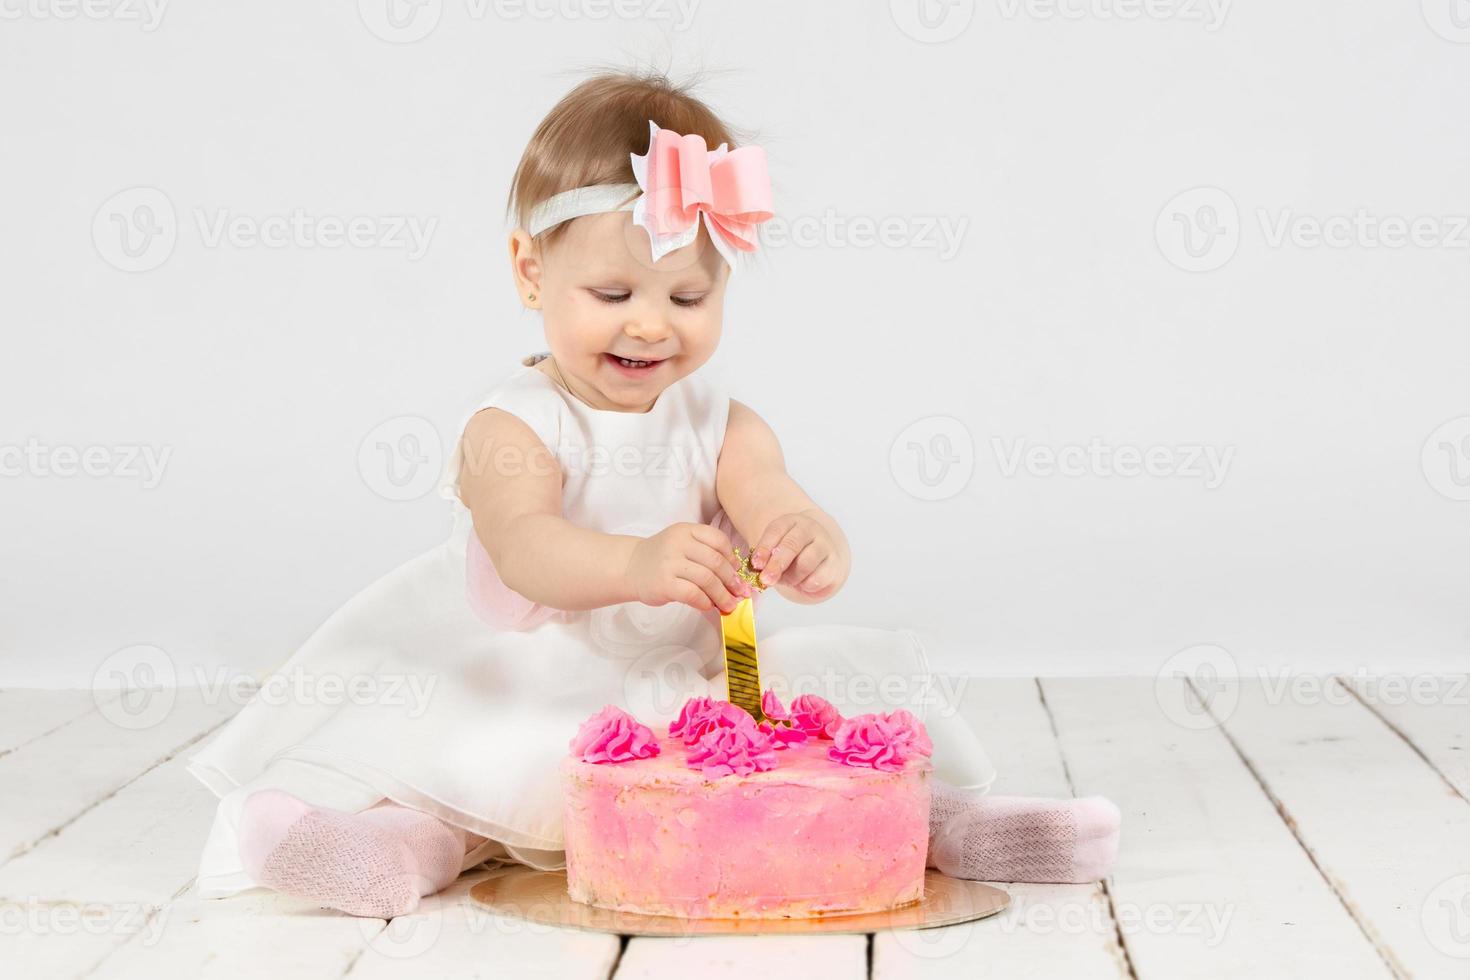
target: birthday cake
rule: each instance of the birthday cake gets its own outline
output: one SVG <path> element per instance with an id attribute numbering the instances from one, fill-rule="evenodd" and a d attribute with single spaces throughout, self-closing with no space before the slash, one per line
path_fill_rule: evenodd
<path id="1" fill-rule="evenodd" d="M 608 909 L 687 918 L 761 918 L 806 917 L 884 911 L 922 899 L 926 858 L 932 745 L 921 723 L 906 710 L 844 718 L 824 698 L 803 694 L 786 707 L 767 689 L 755 714 L 729 701 L 692 697 L 662 735 L 611 704 L 582 724 L 560 769 L 565 799 L 565 851 L 569 894 L 573 900 Z"/>

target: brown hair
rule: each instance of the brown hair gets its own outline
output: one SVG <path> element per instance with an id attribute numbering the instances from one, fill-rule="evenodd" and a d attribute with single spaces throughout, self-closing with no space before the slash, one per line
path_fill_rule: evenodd
<path id="1" fill-rule="evenodd" d="M 652 69 L 644 71 L 603 70 L 576 86 L 553 107 L 537 127 L 525 149 L 516 170 L 507 203 L 507 216 L 514 216 L 517 225 L 524 228 L 535 205 L 563 191 L 582 186 L 635 182 L 629 155 L 648 152 L 650 121 L 681 134 L 699 134 L 711 151 L 724 142 L 736 149 L 735 132 L 701 101 L 690 94 L 693 82 L 677 86 L 663 73 Z M 570 222 L 562 222 L 536 237 L 543 246 L 554 243 Z"/>

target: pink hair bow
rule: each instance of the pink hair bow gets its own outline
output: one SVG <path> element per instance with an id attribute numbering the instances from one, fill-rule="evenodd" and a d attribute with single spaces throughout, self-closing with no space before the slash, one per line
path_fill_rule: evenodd
<path id="1" fill-rule="evenodd" d="M 702 213 L 713 243 L 733 269 L 737 252 L 754 252 L 757 247 L 757 225 L 773 217 L 772 196 L 764 149 L 758 146 L 743 146 L 731 152 L 723 142 L 715 151 L 709 151 L 703 138 L 696 134 L 683 135 L 660 128 L 650 120 L 650 145 L 646 155 L 630 154 L 632 168 L 643 195 L 634 203 L 633 222 L 649 232 L 654 262 L 669 252 L 692 243 L 697 236 L 699 217 Z"/>

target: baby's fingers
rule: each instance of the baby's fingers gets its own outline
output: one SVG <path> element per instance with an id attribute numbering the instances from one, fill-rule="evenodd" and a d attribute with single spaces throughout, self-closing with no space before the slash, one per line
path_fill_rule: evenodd
<path id="1" fill-rule="evenodd" d="M 721 580 L 733 596 L 749 596 L 752 588 L 738 575 L 739 564 L 728 538 L 724 533 L 708 524 L 696 529 L 694 546 L 688 557 L 710 568 Z"/>
<path id="2" fill-rule="evenodd" d="M 763 587 L 768 587 L 781 579 L 783 573 L 811 542 L 814 536 L 810 527 L 791 516 L 774 520 L 763 536 L 757 548 L 757 556 L 764 556 L 761 566 L 760 581 Z"/>
<path id="3" fill-rule="evenodd" d="M 738 569 L 740 561 L 735 557 L 733 546 L 728 536 L 717 528 L 707 524 L 692 525 L 692 535 L 695 541 L 706 546 L 723 559 L 732 571 Z"/>
<path id="4" fill-rule="evenodd" d="M 681 577 L 697 586 L 722 613 L 728 613 L 734 610 L 738 601 L 718 575 L 709 567 L 691 559 L 687 560 L 681 571 Z"/>
<path id="5" fill-rule="evenodd" d="M 820 593 L 828 587 L 833 577 L 836 562 L 833 556 L 829 555 L 813 563 L 809 571 L 803 571 L 801 567 L 804 561 L 798 561 L 796 565 L 788 569 L 789 573 L 781 585 L 809 594 Z M 809 547 L 803 556 L 814 554 L 817 550 Z"/>

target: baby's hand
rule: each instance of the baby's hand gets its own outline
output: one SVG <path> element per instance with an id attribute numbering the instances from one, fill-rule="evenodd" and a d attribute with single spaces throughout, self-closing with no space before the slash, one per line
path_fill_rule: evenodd
<path id="1" fill-rule="evenodd" d="M 677 523 L 638 543 L 624 573 L 639 601 L 656 607 L 672 601 L 683 602 L 703 611 L 718 607 L 723 614 L 733 611 L 741 597 L 751 595 L 751 587 L 735 574 L 738 566 L 730 540 L 723 532 L 708 524 Z"/>
<path id="2" fill-rule="evenodd" d="M 805 510 L 776 518 L 768 525 L 752 554 L 751 565 L 761 571 L 760 580 L 764 587 L 774 583 L 807 599 L 820 600 L 830 597 L 844 583 L 849 571 L 850 557 L 845 539 L 829 522 L 829 518 L 819 510 Z"/>

